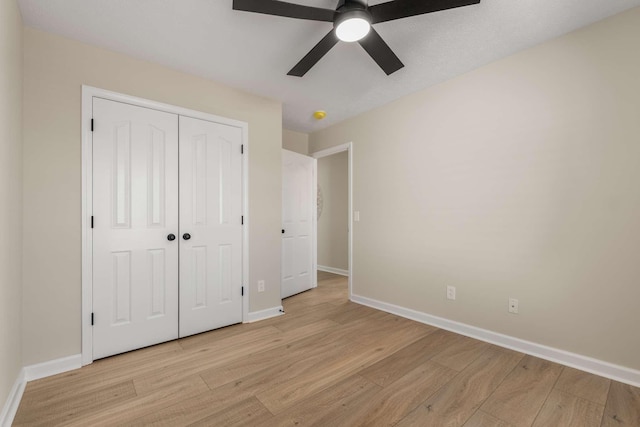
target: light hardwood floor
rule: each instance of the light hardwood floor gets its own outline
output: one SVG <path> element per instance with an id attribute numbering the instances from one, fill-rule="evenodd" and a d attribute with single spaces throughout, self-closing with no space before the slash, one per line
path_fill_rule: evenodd
<path id="1" fill-rule="evenodd" d="M 320 272 L 319 288 L 284 300 L 286 315 L 253 324 L 237 325 L 94 362 L 82 369 L 28 383 L 15 420 L 15 426 L 134 426 L 152 425 L 243 426 L 304 426 L 490 426 L 640 426 L 640 389 L 636 388 L 348 302 L 346 278 Z"/>

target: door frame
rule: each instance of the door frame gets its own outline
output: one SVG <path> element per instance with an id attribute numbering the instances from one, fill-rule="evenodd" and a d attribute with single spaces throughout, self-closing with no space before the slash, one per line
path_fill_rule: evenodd
<path id="1" fill-rule="evenodd" d="M 242 318 L 244 323 L 248 320 L 249 298 L 250 288 L 247 283 L 249 276 L 249 179 L 249 154 L 248 123 L 176 106 L 114 92 L 85 85 L 82 85 L 81 126 L 82 189 L 81 224 L 82 241 L 81 259 L 81 357 L 83 366 L 93 362 L 93 332 L 91 322 L 93 299 L 92 279 L 93 273 L 92 251 L 93 245 L 93 236 L 91 225 L 93 194 L 93 166 L 92 134 L 93 98 L 95 97 L 179 115 L 213 122 L 240 128 L 242 132 L 243 155 L 242 164 L 242 196 L 244 223 L 242 240 L 243 244 L 242 263 L 242 281 L 245 289 L 242 299 Z"/>
<path id="2" fill-rule="evenodd" d="M 349 266 L 348 285 L 348 297 L 351 301 L 353 293 L 353 220 L 353 142 L 350 142 L 314 152 L 309 155 L 317 159 L 325 157 L 342 152 L 347 151 L 348 153 L 348 207 L 348 259 Z M 317 238 L 316 240 L 316 247 L 317 245 Z"/>

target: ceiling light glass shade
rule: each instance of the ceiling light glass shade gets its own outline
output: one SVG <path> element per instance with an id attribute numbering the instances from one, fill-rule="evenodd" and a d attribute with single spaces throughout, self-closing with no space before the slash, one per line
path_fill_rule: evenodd
<path id="1" fill-rule="evenodd" d="M 358 17 L 347 19 L 338 24 L 336 28 L 336 34 L 339 39 L 345 42 L 352 42 L 360 40 L 366 36 L 369 32 L 371 27 L 370 23 L 365 19 Z"/>

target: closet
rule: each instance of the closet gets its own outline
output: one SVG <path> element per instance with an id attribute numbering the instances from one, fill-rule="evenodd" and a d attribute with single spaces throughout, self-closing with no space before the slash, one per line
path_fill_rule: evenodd
<path id="1" fill-rule="evenodd" d="M 242 321 L 243 222 L 243 128 L 98 97 L 92 97 L 92 296 L 93 360 L 221 327 Z"/>

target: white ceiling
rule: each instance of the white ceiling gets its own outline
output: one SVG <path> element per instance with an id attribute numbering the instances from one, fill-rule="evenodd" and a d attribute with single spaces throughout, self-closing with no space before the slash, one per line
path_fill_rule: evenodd
<path id="1" fill-rule="evenodd" d="M 283 102 L 283 127 L 309 133 L 474 69 L 483 65 L 620 12 L 640 5 L 640 0 L 484 0 L 478 5 L 378 24 L 376 29 L 404 63 L 406 67 L 388 77 L 357 43 L 340 43 L 301 79 L 285 75 L 332 27 L 331 23 L 299 20 L 232 10 L 232 0 L 18 0 L 26 25 L 158 63 Z M 288 0 L 295 3 L 334 9 L 339 0 Z M 312 112 L 319 109 L 327 110 L 328 117 L 320 123 L 312 118 Z M 382 3 L 386 0 L 369 0 L 370 5 Z"/>

